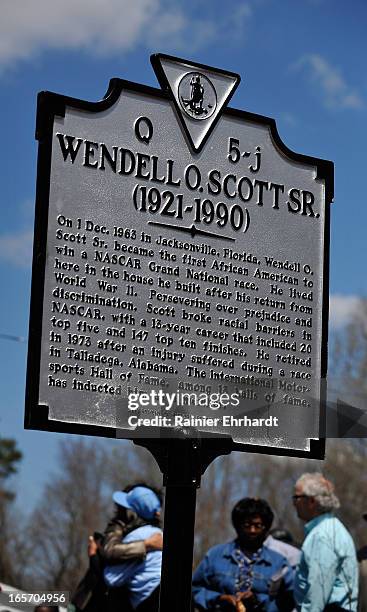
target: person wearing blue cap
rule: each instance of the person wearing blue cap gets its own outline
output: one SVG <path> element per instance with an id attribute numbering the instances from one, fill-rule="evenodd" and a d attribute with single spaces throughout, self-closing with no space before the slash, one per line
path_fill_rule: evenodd
<path id="1" fill-rule="evenodd" d="M 137 535 L 141 537 L 127 542 L 123 541 L 124 537 L 135 530 L 148 524 L 160 527 L 159 512 L 161 505 L 161 495 L 159 491 L 143 482 L 127 486 L 123 491 L 117 491 L 112 495 L 115 502 L 115 514 L 109 521 L 103 533 L 95 533 L 89 537 L 88 545 L 89 567 L 70 600 L 76 612 L 111 612 L 123 610 L 127 612 L 132 609 L 126 593 L 126 587 L 108 589 L 103 576 L 104 568 L 108 566 L 123 564 L 128 561 L 141 562 L 145 560 L 148 553 L 156 550 L 161 551 L 163 546 L 162 531 L 158 530 L 138 531 Z M 133 493 L 134 489 L 140 489 L 138 492 Z"/>
<path id="2" fill-rule="evenodd" d="M 159 514 L 159 510 L 156 510 L 157 505 L 156 498 L 161 506 L 160 492 L 148 486 L 144 483 L 139 483 L 125 487 L 124 491 L 116 491 L 113 495 L 116 510 L 115 515 L 109 522 L 104 532 L 103 539 L 99 548 L 100 553 L 105 563 L 110 565 L 132 559 L 144 559 L 147 553 L 153 550 L 161 550 L 163 545 L 161 533 L 153 533 L 150 537 L 140 540 L 128 543 L 122 542 L 124 536 L 131 531 L 147 523 L 146 514 L 150 508 L 137 506 L 131 507 L 138 495 L 131 493 L 137 489 L 143 489 L 147 492 L 151 493 L 155 497 L 152 497 L 148 494 L 143 498 L 146 499 L 145 504 L 149 503 L 149 499 L 153 500 L 153 508 L 155 516 L 151 519 L 148 517 L 149 522 L 156 526 L 160 527 Z M 126 500 L 128 494 L 130 502 Z"/>
<path id="3" fill-rule="evenodd" d="M 144 559 L 131 559 L 119 564 L 107 565 L 104 570 L 104 578 L 107 585 L 112 588 L 123 586 L 127 588 L 131 605 L 138 612 L 158 612 L 162 554 L 161 550 L 147 550 Z M 158 527 L 161 508 L 161 503 L 159 498 L 153 490 L 144 486 L 137 486 L 129 490 L 114 492 L 113 499 L 118 508 L 118 512 L 125 520 L 127 525 L 133 525 L 133 529 L 127 528 L 121 541 L 122 545 L 140 541 L 146 541 L 157 535 L 162 536 L 162 530 Z"/>

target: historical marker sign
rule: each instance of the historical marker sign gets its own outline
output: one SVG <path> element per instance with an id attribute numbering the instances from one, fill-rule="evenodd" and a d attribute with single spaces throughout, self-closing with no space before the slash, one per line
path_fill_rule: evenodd
<path id="1" fill-rule="evenodd" d="M 333 163 L 291 152 L 281 141 L 273 119 L 226 107 L 238 83 L 238 75 L 159 54 L 152 59 L 162 91 L 114 78 L 103 102 L 90 103 L 43 91 L 39 96 L 37 127 L 39 154 L 26 413 L 26 427 L 111 435 L 117 430 L 127 437 L 170 434 L 188 427 L 194 432 L 231 436 L 235 448 L 304 456 L 321 456 L 320 428 L 323 391 L 321 381 L 326 375 L 328 292 L 329 208 L 333 195 Z"/>

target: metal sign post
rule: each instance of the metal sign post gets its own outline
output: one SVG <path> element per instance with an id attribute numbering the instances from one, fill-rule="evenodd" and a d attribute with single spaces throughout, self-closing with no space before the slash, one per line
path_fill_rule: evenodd
<path id="1" fill-rule="evenodd" d="M 333 163 L 290 151 L 280 139 L 274 119 L 227 107 L 241 79 L 237 74 L 166 55 L 153 55 L 152 62 L 161 90 L 113 78 L 103 101 L 93 103 L 48 92 L 39 93 L 36 136 L 39 146 L 25 424 L 27 428 L 131 439 L 150 448 L 160 464 L 167 487 L 167 504 L 161 609 L 177 608 L 176 597 L 187 605 L 190 584 L 196 487 L 206 466 L 216 456 L 235 450 L 304 457 L 324 457 L 323 406 L 326 394 L 330 204 L 333 198 Z M 179 542 L 173 520 L 184 520 L 185 537 Z M 177 582 L 177 572 L 182 580 L 174 597 L 170 591 Z"/>
<path id="2" fill-rule="evenodd" d="M 193 554 L 196 498 L 196 490 L 200 485 L 201 477 L 205 470 L 216 457 L 230 453 L 232 449 L 231 438 L 220 440 L 213 438 L 201 439 L 194 436 L 185 438 L 159 441 L 153 439 L 145 440 L 137 440 L 136 443 L 145 447 L 153 454 L 164 476 L 164 484 L 166 488 L 165 503 L 164 542 L 162 565 L 160 601 L 160 612 L 169 612 L 173 610 L 180 612 L 188 612 L 191 608 L 191 589 Z"/>

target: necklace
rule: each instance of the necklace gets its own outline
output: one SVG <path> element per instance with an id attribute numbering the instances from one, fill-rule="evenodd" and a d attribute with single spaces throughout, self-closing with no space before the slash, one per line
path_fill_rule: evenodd
<path id="1" fill-rule="evenodd" d="M 262 549 L 258 549 L 251 557 L 248 557 L 238 546 L 235 551 L 235 558 L 238 565 L 239 569 L 238 575 L 235 582 L 235 586 L 236 592 L 241 591 L 245 591 L 250 590 L 253 584 L 254 574 L 254 569 L 253 567 L 260 558 Z"/>

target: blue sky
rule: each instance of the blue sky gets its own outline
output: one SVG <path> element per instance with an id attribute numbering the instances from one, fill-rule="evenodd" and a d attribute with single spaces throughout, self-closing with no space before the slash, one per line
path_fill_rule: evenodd
<path id="1" fill-rule="evenodd" d="M 359 296 L 366 297 L 366 244 L 367 208 L 365 203 L 367 92 L 367 74 L 363 67 L 367 52 L 366 34 L 367 6 L 364 0 L 281 0 L 217 1 L 205 2 L 166 0 L 33 0 L 25 3 L 20 0 L 1 0 L 0 51 L 1 182 L 0 271 L 1 278 L 0 333 L 27 338 L 37 147 L 34 137 L 37 91 L 48 90 L 93 101 L 102 98 L 113 76 L 158 87 L 149 59 L 152 52 L 163 52 L 240 73 L 242 80 L 230 106 L 276 118 L 279 134 L 287 146 L 298 152 L 332 160 L 335 164 L 335 202 L 332 207 L 330 290 L 332 328 L 341 327 L 356 311 Z M 23 506 L 31 507 L 40 492 L 42 483 L 54 467 L 58 434 L 23 431 L 26 343 L 0 338 L 1 362 L 0 435 L 15 437 L 24 453 L 23 467 L 17 480 L 18 498 Z"/>

